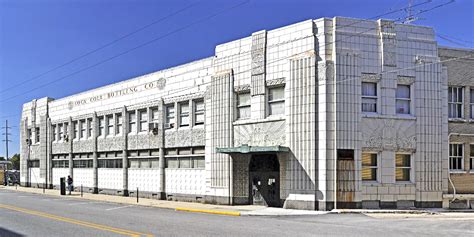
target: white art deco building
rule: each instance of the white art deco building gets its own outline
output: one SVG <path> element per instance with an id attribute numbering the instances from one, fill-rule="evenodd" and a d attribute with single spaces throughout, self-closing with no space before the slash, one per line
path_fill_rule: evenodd
<path id="1" fill-rule="evenodd" d="M 216 46 L 215 56 L 59 99 L 41 98 L 24 104 L 21 125 L 21 185 L 57 187 L 61 177 L 72 175 L 76 189 L 82 185 L 84 191 L 134 196 L 139 189 L 139 195 L 151 198 L 235 205 L 248 204 L 307 209 L 363 208 L 442 207 L 443 196 L 449 192 L 448 115 L 448 85 L 447 68 L 441 64 L 433 28 L 399 24 L 386 20 L 375 21 L 335 17 L 309 20 L 273 30 L 255 32 L 250 36 Z"/>

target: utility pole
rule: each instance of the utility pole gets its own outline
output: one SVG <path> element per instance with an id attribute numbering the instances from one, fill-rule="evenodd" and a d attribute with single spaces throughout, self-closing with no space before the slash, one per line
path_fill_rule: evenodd
<path id="1" fill-rule="evenodd" d="M 1 134 L 4 135 L 5 135 L 5 139 L 1 141 L 4 141 L 5 143 L 6 154 L 6 158 L 4 159 L 8 160 L 9 159 L 8 148 L 8 146 L 9 148 L 8 143 L 13 141 L 9 140 L 8 136 L 12 134 L 10 132 L 9 134 L 9 129 L 13 128 L 11 127 L 9 127 L 8 124 L 8 120 L 5 121 L 5 126 L 1 128 L 6 130 L 5 131 L 5 132 Z"/>

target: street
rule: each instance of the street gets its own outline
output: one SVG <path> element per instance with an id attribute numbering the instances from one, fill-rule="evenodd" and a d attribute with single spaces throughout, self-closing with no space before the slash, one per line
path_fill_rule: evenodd
<path id="1" fill-rule="evenodd" d="M 178 212 L 171 209 L 155 208 L 85 200 L 75 198 L 46 196 L 39 194 L 26 193 L 0 189 L 0 236 L 172 236 L 322 236 L 441 236 L 445 235 L 474 236 L 474 226 L 471 220 L 454 220 L 438 218 L 375 218 L 360 214 L 329 214 L 313 216 L 288 216 L 284 217 L 228 216 L 194 213 Z"/>

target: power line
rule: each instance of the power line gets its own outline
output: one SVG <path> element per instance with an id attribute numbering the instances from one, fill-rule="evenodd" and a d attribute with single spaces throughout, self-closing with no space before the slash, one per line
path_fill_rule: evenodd
<path id="1" fill-rule="evenodd" d="M 137 46 L 122 52 L 106 59 L 98 62 L 92 65 L 79 70 L 62 77 L 39 86 L 31 89 L 23 93 L 12 96 L 0 101 L 0 102 L 4 102 L 17 97 L 45 87 L 52 84 L 74 75 L 95 67 L 109 61 L 126 54 L 137 49 L 145 46 L 167 37 L 171 35 L 179 32 L 190 27 L 219 15 L 228 11 L 239 7 L 251 1 L 247 0 L 232 6 L 216 13 L 209 15 L 197 21 L 191 23 L 172 31 L 151 40 L 141 44 Z"/>
<path id="2" fill-rule="evenodd" d="M 3 92 L 8 91 L 12 89 L 23 85 L 45 75 L 70 64 L 88 56 L 112 45 L 137 33 L 157 24 L 186 10 L 193 7 L 202 1 L 191 4 L 187 6 L 176 11 L 148 24 L 130 32 L 99 47 L 89 51 L 64 63 L 44 72 L 37 75 L 29 79 L 25 80 L 10 87 L 4 89 L 0 91 L 0 93 Z"/>
<path id="3" fill-rule="evenodd" d="M 150 43 L 159 39 L 159 37 L 133 48 L 114 56 L 105 60 L 99 62 L 91 66 L 87 67 L 55 80 L 32 89 L 21 94 L 21 95 L 44 87 L 64 79 L 68 77 L 79 73 L 101 64 L 112 59 L 120 56 Z M 165 37 L 168 35 L 186 28 L 190 26 L 213 17 L 225 11 L 235 8 L 239 6 L 247 3 L 249 1 L 246 1 L 232 7 L 223 11 L 209 16 L 198 21 L 185 26 L 174 31 L 168 34 L 161 37 Z M 368 30 L 359 32 L 359 33 L 330 42 L 325 44 L 325 46 L 350 38 L 366 33 L 377 28 L 368 28 Z M 391 11 L 380 15 L 376 16 L 377 18 L 382 16 L 391 14 L 407 9 L 406 7 L 400 9 Z M 350 24 L 338 27 L 338 29 L 344 28 L 358 23 L 359 22 L 366 21 L 365 19 L 361 19 Z M 412 7 L 419 6 L 430 2 L 432 1 L 427 1 L 411 6 Z M 0 102 L 4 102 L 5 101 L 16 97 L 20 95 L 20 94 L 13 96 L 1 101 Z M 273 63 L 287 59 L 289 57 L 285 57 L 274 61 Z M 251 70 L 251 69 L 242 71 L 234 75 L 244 73 Z M 431 8 L 431 10 L 441 7 L 439 4 L 438 6 Z M 189 73 L 189 71 L 181 74 L 175 75 L 173 77 L 184 74 Z M 429 11 L 429 10 L 420 11 L 419 14 Z M 201 70 L 205 68 L 199 68 L 196 70 Z M 397 22 L 400 18 L 396 20 Z M 268 63 L 268 65 L 272 63 Z M 302 40 L 301 39 L 296 40 Z"/>

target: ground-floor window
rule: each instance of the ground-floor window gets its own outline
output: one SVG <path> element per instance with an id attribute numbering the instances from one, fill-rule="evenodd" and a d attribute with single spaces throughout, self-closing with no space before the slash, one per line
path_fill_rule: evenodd
<path id="1" fill-rule="evenodd" d="M 123 166 L 122 159 L 99 159 L 98 162 L 98 168 L 123 168 Z"/>
<path id="2" fill-rule="evenodd" d="M 187 148 L 171 148 L 165 149 L 166 168 L 177 169 L 181 168 L 194 169 L 205 169 L 205 159 L 204 155 L 205 151 L 204 147 L 189 147 Z"/>
<path id="3" fill-rule="evenodd" d="M 377 172 L 378 168 L 377 155 L 376 153 L 362 153 L 362 180 L 365 181 L 377 181 Z"/>
<path id="4" fill-rule="evenodd" d="M 52 167 L 55 168 L 68 168 L 69 166 L 69 161 L 67 160 L 53 160 L 52 163 Z"/>
<path id="5" fill-rule="evenodd" d="M 129 159 L 129 168 L 159 168 L 159 158 L 139 158 L 135 159 L 135 158 L 133 159 Z"/>
<path id="6" fill-rule="evenodd" d="M 409 154 L 396 154 L 396 168 L 395 172 L 396 176 L 396 181 L 410 181 L 411 173 L 411 155 Z"/>
<path id="7" fill-rule="evenodd" d="M 73 168 L 93 168 L 93 161 L 92 159 L 89 159 L 85 160 L 73 160 Z"/>
<path id="8" fill-rule="evenodd" d="M 463 170 L 463 155 L 464 149 L 463 144 L 449 144 L 449 167 L 450 171 L 458 171 Z"/>

